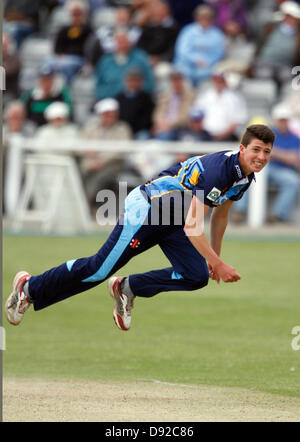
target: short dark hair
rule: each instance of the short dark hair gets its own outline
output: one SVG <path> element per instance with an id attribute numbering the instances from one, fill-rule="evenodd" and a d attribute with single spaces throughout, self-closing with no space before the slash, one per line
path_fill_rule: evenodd
<path id="1" fill-rule="evenodd" d="M 241 144 L 245 146 L 246 146 L 251 143 L 252 139 L 256 138 L 263 142 L 267 144 L 270 143 L 273 145 L 275 139 L 275 135 L 273 131 L 267 126 L 262 124 L 254 124 L 247 127 L 243 135 L 242 134 Z"/>

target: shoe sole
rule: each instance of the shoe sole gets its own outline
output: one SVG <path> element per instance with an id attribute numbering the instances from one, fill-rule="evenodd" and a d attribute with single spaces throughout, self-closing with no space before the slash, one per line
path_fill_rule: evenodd
<path id="1" fill-rule="evenodd" d="M 5 311 L 6 317 L 8 321 L 10 324 L 15 326 L 19 325 L 23 317 L 22 315 L 21 319 L 17 322 L 13 322 L 10 318 L 10 315 L 8 307 L 10 305 L 12 297 L 14 296 L 16 289 L 17 284 L 19 280 L 22 276 L 31 276 L 28 272 L 24 271 L 19 271 L 15 276 L 13 282 L 13 290 L 9 297 L 8 298 L 5 304 Z"/>
<path id="2" fill-rule="evenodd" d="M 115 286 L 123 277 L 111 277 L 108 281 L 108 289 L 110 294 L 114 301 L 113 318 L 115 323 L 118 328 L 124 331 L 128 331 L 130 327 L 129 328 L 125 327 L 123 320 L 123 319 L 117 310 L 117 302 L 115 298 L 114 290 Z"/>

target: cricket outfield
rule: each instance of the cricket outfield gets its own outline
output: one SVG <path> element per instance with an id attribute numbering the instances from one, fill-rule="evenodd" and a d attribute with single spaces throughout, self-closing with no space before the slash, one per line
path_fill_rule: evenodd
<path id="1" fill-rule="evenodd" d="M 188 293 L 168 292 L 149 299 L 137 298 L 133 312 L 132 329 L 128 332 L 121 332 L 114 324 L 112 317 L 112 301 L 104 284 L 39 312 L 29 310 L 20 326 L 12 327 L 3 319 L 6 334 L 6 349 L 3 353 L 3 420 L 48 421 L 139 421 L 191 422 L 214 421 L 300 421 L 300 338 L 291 332 L 300 325 L 299 268 L 300 240 L 229 240 L 225 239 L 223 247 L 224 260 L 235 267 L 242 277 L 238 283 L 217 285 L 213 280 L 204 289 Z M 100 247 L 104 237 L 80 237 L 76 238 L 3 236 L 3 302 L 10 292 L 14 273 L 23 269 L 35 274 L 74 258 L 91 255 Z M 158 246 L 131 261 L 120 274 L 134 273 L 169 265 Z"/>

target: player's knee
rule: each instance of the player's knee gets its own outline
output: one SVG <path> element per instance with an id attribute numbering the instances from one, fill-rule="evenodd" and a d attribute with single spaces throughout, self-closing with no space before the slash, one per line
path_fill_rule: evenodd
<path id="1" fill-rule="evenodd" d="M 207 284 L 208 286 L 209 277 L 205 277 L 200 280 L 195 282 L 194 284 L 195 288 L 195 290 L 198 289 L 205 287 Z"/>
<path id="2" fill-rule="evenodd" d="M 194 290 L 196 290 L 204 287 L 208 284 L 209 278 L 209 273 L 208 269 L 205 269 L 199 277 L 199 274 L 195 275 L 190 275 L 190 277 L 188 280 L 188 282 L 191 288 L 189 289 Z"/>

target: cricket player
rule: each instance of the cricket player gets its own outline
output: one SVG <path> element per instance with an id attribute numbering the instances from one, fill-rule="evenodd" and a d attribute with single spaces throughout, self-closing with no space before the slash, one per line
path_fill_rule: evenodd
<path id="1" fill-rule="evenodd" d="M 240 276 L 232 266 L 224 262 L 220 257 L 222 241 L 228 221 L 229 210 L 233 202 L 241 198 L 243 194 L 249 187 L 256 173 L 261 171 L 269 161 L 275 137 L 270 128 L 264 125 L 251 125 L 244 131 L 238 151 L 223 151 L 201 156 L 195 156 L 164 171 L 156 178 L 132 190 L 126 198 L 124 210 L 110 236 L 97 253 L 92 256 L 70 260 L 35 277 L 24 271 L 17 272 L 13 282 L 13 290 L 6 303 L 5 308 L 6 317 L 11 324 L 18 325 L 32 303 L 36 311 L 93 287 L 108 279 L 108 290 L 113 299 L 113 318 L 118 328 L 125 331 L 131 327 L 131 313 L 136 297 L 151 297 L 161 292 L 197 290 L 207 285 L 210 277 L 214 281 L 233 282 L 240 280 Z M 158 244 L 170 263 L 170 267 L 127 276 L 112 276 L 132 258 Z M 210 208 L 212 208 L 210 219 L 210 242 L 204 232 L 204 218 Z"/>

